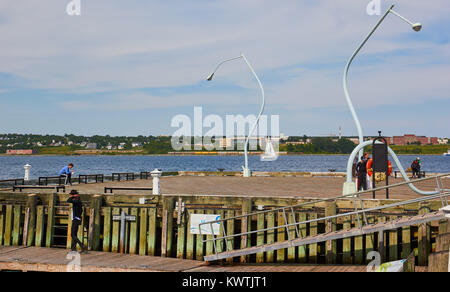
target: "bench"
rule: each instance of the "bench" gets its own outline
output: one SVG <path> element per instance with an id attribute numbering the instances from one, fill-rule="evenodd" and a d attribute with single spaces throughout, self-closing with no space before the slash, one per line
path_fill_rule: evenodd
<path id="1" fill-rule="evenodd" d="M 104 193 L 108 193 L 108 190 L 111 193 L 113 193 L 113 190 L 126 190 L 139 191 L 143 190 L 148 191 L 150 191 L 154 189 L 151 187 L 147 188 L 131 187 L 105 187 L 104 189 Z"/>
<path id="2" fill-rule="evenodd" d="M 9 179 L 5 180 L 0 180 L 0 184 L 3 183 L 8 183 L 13 182 L 15 186 L 16 185 L 23 185 L 25 184 L 25 180 L 23 179 Z"/>
<path id="3" fill-rule="evenodd" d="M 135 178 L 135 174 L 133 173 L 112 173 L 112 181 L 116 181 L 115 180 L 117 176 L 117 180 L 120 181 L 122 177 L 125 177 L 127 181 L 130 180 L 134 180 Z"/>
<path id="4" fill-rule="evenodd" d="M 149 172 L 142 171 L 141 173 L 140 171 L 140 177 L 141 181 L 143 179 L 149 179 L 147 178 L 151 177 L 151 173 Z"/>
<path id="5" fill-rule="evenodd" d="M 65 182 L 65 177 L 59 176 L 52 176 L 48 177 L 39 177 L 38 181 L 38 185 L 41 186 L 47 186 L 49 182 L 49 180 L 58 180 L 58 185 L 63 185 Z"/>
<path id="6" fill-rule="evenodd" d="M 21 193 L 23 189 L 55 189 L 57 193 L 58 192 L 62 189 L 65 194 L 65 187 L 64 185 L 54 186 L 25 186 L 21 185 L 23 186 L 13 186 L 13 192 L 16 192 L 14 191 L 19 190 Z"/>
<path id="7" fill-rule="evenodd" d="M 78 178 L 78 180 L 79 184 L 83 183 L 87 184 L 89 179 L 94 179 L 95 181 L 95 183 L 101 182 L 102 184 L 104 181 L 104 175 L 102 174 L 80 174 Z"/>
<path id="8" fill-rule="evenodd" d="M 426 176 L 426 172 L 424 171 L 419 171 L 419 175 L 423 178 L 427 177 Z M 394 176 L 396 179 L 399 172 L 400 174 L 400 171 L 394 171 Z M 412 174 L 412 171 L 405 171 L 408 175 L 408 173 Z"/>

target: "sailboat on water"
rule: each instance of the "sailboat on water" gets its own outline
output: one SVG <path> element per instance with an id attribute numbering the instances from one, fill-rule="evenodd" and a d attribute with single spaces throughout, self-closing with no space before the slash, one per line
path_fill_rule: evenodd
<path id="1" fill-rule="evenodd" d="M 264 154 L 260 156 L 261 161 L 273 161 L 277 160 L 278 156 L 278 155 L 275 151 L 272 141 L 269 139 L 268 139 L 265 150 Z"/>
<path id="2" fill-rule="evenodd" d="M 450 150 L 447 151 L 449 152 L 442 154 L 445 156 L 446 156 L 450 157 Z"/>

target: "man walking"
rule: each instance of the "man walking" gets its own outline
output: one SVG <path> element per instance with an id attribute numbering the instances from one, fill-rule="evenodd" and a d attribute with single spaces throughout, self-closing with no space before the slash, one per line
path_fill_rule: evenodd
<path id="1" fill-rule="evenodd" d="M 82 208 L 82 204 L 78 193 L 75 189 L 70 192 L 70 196 L 67 202 L 72 204 L 72 218 L 71 235 L 72 239 L 71 248 L 72 251 L 76 252 L 76 246 L 77 244 L 81 247 L 82 251 L 80 252 L 85 252 L 86 250 L 85 246 L 82 243 L 77 237 L 78 233 L 78 228 L 82 221 L 81 218 L 83 210 Z"/>
<path id="2" fill-rule="evenodd" d="M 367 190 L 367 164 L 369 157 L 368 153 L 367 152 L 361 157 L 361 161 L 357 164 L 356 169 L 358 177 L 358 191 L 365 190 Z"/>
<path id="3" fill-rule="evenodd" d="M 67 166 L 65 167 L 60 170 L 59 175 L 60 177 L 64 177 L 65 179 L 65 185 L 69 184 L 72 185 L 71 181 L 71 177 L 74 171 L 73 170 L 74 165 L 71 163 Z"/>

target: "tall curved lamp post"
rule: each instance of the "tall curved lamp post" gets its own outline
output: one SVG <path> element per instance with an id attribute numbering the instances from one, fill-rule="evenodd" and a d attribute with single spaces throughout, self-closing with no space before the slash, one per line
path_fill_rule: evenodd
<path id="1" fill-rule="evenodd" d="M 363 138 L 363 134 L 359 120 L 349 95 L 347 84 L 347 79 L 349 68 L 353 61 L 356 56 L 369 39 L 384 20 L 388 15 L 390 13 L 394 14 L 406 22 L 412 27 L 414 31 L 420 31 L 423 26 L 419 23 L 413 23 L 399 14 L 393 10 L 394 6 L 395 5 L 391 5 L 391 6 L 381 18 L 374 27 L 364 40 L 355 51 L 349 60 L 345 68 L 343 79 L 343 86 L 346 99 L 354 120 L 357 128 L 359 139 L 359 144 L 362 144 L 364 142 Z M 361 149 L 359 153 L 358 161 L 363 154 L 364 149 Z"/>
<path id="2" fill-rule="evenodd" d="M 248 148 L 249 140 L 256 128 L 258 124 L 260 118 L 264 110 L 265 104 L 265 96 L 264 89 L 260 80 L 255 72 L 253 68 L 248 61 L 244 54 L 241 54 L 240 56 L 223 61 L 217 65 L 216 69 L 208 76 L 207 81 L 211 81 L 213 78 L 216 72 L 222 64 L 226 63 L 227 62 L 239 59 L 243 59 L 246 63 L 247 64 L 258 83 L 261 90 L 262 96 L 262 105 L 260 109 L 260 111 L 254 124 L 251 129 L 249 134 L 246 139 L 245 144 L 244 155 L 245 153 L 245 164 L 243 167 L 243 176 L 246 177 L 251 177 L 251 171 L 248 166 Z"/>

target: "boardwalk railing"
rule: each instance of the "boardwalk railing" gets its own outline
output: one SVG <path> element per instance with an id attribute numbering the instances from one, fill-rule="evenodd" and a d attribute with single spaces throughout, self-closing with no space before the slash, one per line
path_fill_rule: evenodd
<path id="1" fill-rule="evenodd" d="M 201 235 L 203 230 L 209 230 L 213 235 L 203 240 L 204 243 L 213 242 L 215 254 L 205 258 L 205 260 L 211 260 L 222 259 L 239 255 L 253 254 L 259 251 L 258 249 L 252 249 L 247 245 L 242 247 L 243 252 L 226 253 L 225 251 L 220 257 L 217 247 L 224 240 L 228 252 L 230 249 L 229 240 L 240 236 L 245 243 L 249 235 L 278 230 L 282 228 L 286 230 L 288 237 L 287 242 L 294 247 L 293 240 L 304 237 L 300 235 L 299 227 L 303 225 L 314 223 L 321 221 L 328 221 L 342 217 L 349 216 L 356 216 L 359 230 L 363 231 L 363 227 L 369 225 L 367 214 L 375 211 L 379 211 L 392 208 L 439 199 L 440 199 L 443 208 L 448 205 L 448 197 L 450 194 L 450 189 L 445 189 L 441 178 L 450 176 L 450 173 L 444 174 L 412 181 L 399 183 L 345 195 L 308 202 L 297 205 L 284 207 L 263 211 L 250 213 L 218 220 L 201 223 L 199 225 L 199 231 Z M 429 180 L 435 180 L 437 185 L 436 190 L 440 192 L 436 195 L 432 195 L 371 208 L 365 208 L 362 196 L 374 192 Z M 320 202 L 329 202 L 345 198 L 353 199 L 354 211 L 296 222 L 295 217 L 295 208 L 303 207 L 307 205 L 316 204 Z M 245 227 L 248 223 L 243 223 L 242 233 L 227 234 L 226 227 L 228 221 L 239 219 L 244 222 L 248 222 L 250 217 L 264 215 L 268 213 L 282 213 L 282 217 L 284 224 L 276 226 L 264 228 L 258 228 L 257 230 L 247 231 Z M 219 234 L 214 234 L 213 224 L 219 224 L 222 236 Z M 293 221 L 292 223 L 288 223 L 288 212 Z M 295 228 L 295 232 L 293 235 L 290 228 Z M 390 229 L 394 229 L 399 227 L 392 225 Z M 285 245 L 280 244 L 279 248 L 285 248 Z M 324 236 L 322 241 L 330 240 Z M 417 224 L 417 222 L 411 221 L 411 225 Z M 333 239 L 344 238 L 345 236 L 341 236 Z M 248 250 L 247 254 L 244 249 Z M 342 231 L 342 235 L 346 233 Z M 360 205 L 357 204 L 358 200 Z"/>

